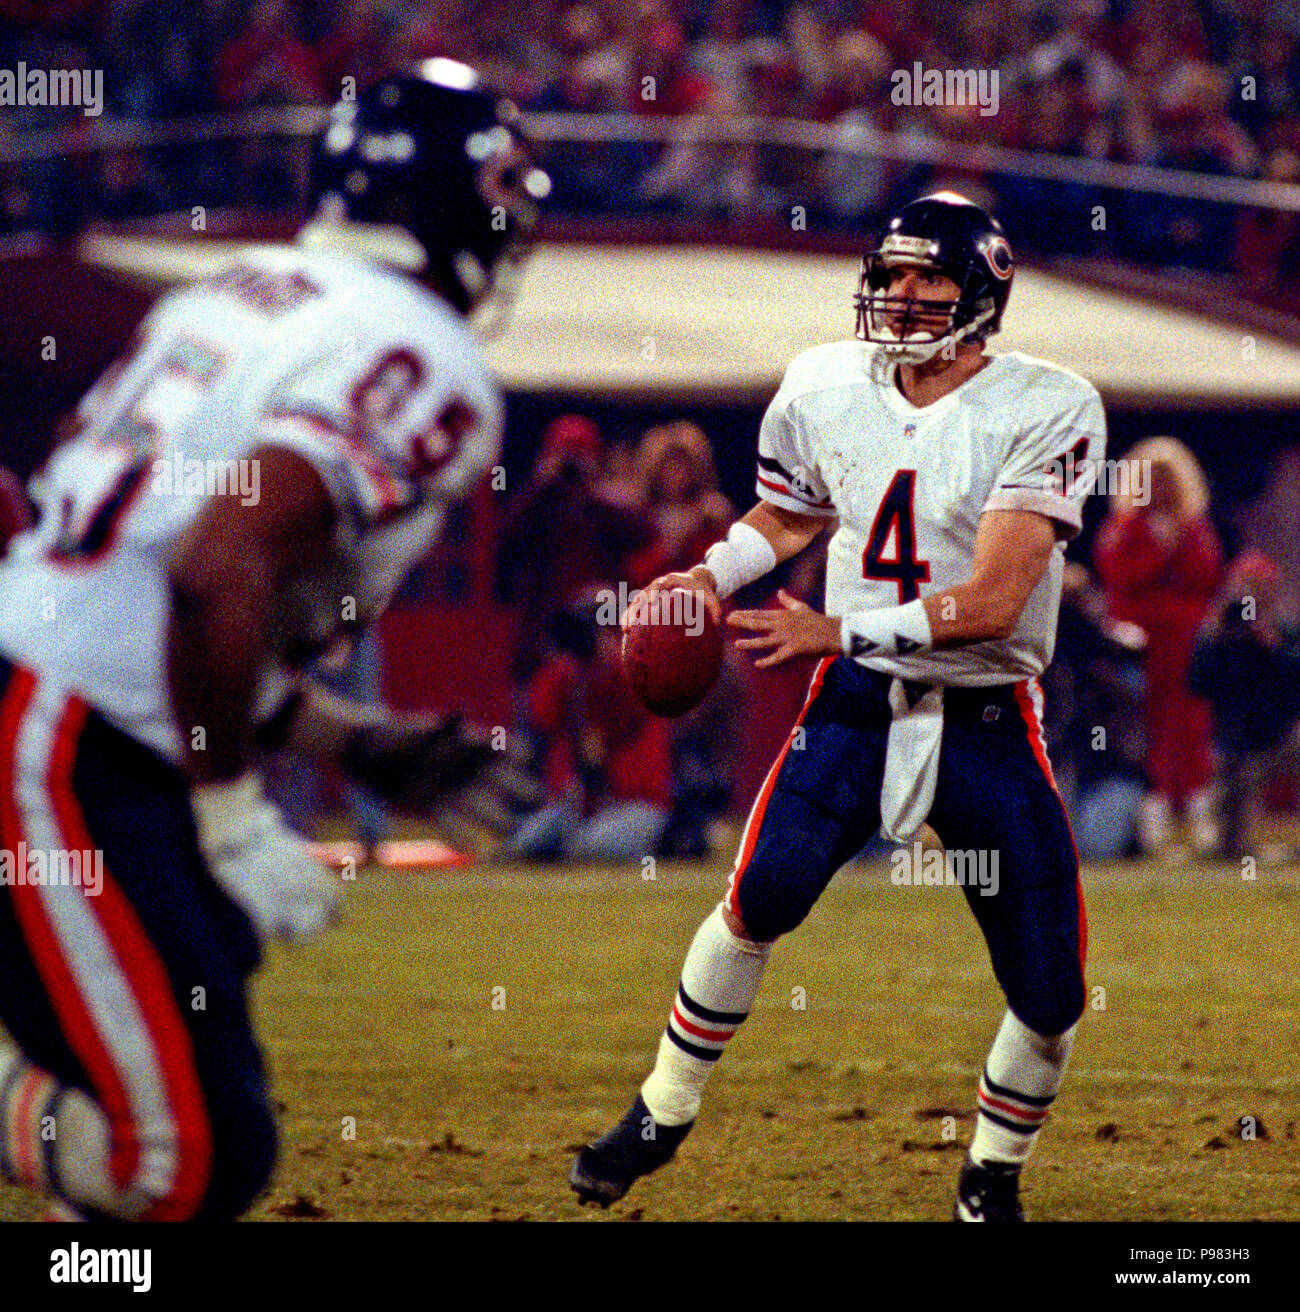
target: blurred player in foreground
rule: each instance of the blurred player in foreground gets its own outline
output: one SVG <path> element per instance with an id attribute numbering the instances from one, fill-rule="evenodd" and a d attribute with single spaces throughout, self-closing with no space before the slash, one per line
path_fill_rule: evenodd
<path id="1" fill-rule="evenodd" d="M 1067 370 L 1015 353 L 987 356 L 984 340 L 998 330 L 1013 278 L 1012 252 L 1002 230 L 984 211 L 954 193 L 938 193 L 905 206 L 864 266 L 857 302 L 859 341 L 822 345 L 794 359 L 764 419 L 759 438 L 757 504 L 691 571 L 658 579 L 652 588 L 692 587 L 717 618 L 721 600 L 802 550 L 838 515 L 828 560 L 827 616 L 782 593 L 780 609 L 732 613 L 728 622 L 753 634 L 739 641 L 767 667 L 804 654 L 820 655 L 803 710 L 752 806 L 727 894 L 689 949 L 655 1067 L 621 1124 L 579 1153 L 569 1179 L 580 1200 L 608 1204 L 673 1155 L 696 1118 L 709 1074 L 752 1007 L 773 941 L 800 924 L 834 873 L 882 826 L 887 836 L 907 845 L 927 818 L 947 848 L 950 882 L 962 882 L 1009 1004 L 979 1084 L 976 1131 L 958 1186 L 954 1216 L 963 1221 L 1020 1221 L 1019 1174 L 1058 1089 L 1084 1002 L 1085 917 L 1072 834 L 1043 746 L 1037 678 L 1052 657 L 1066 540 L 1081 530 L 1081 508 L 1105 449 L 1105 417 L 1095 388 Z M 1000 858 L 998 887 L 963 878 L 980 854 Z"/>
<path id="2" fill-rule="evenodd" d="M 17 477 L 9 470 L 0 465 L 0 560 L 6 553 L 10 542 L 19 533 L 29 526 L 30 521 L 27 502 Z"/>
<path id="3" fill-rule="evenodd" d="M 308 853 L 261 791 L 258 748 L 277 741 L 330 760 L 389 801 L 445 806 L 505 829 L 516 782 L 501 756 L 456 721 L 400 721 L 323 694 L 294 673 L 351 626 L 373 621 L 439 530 L 447 504 L 466 493 L 497 457 L 503 406 L 464 318 L 489 292 L 502 265 L 524 254 L 549 183 L 514 126 L 514 107 L 485 92 L 466 66 L 436 59 L 335 108 L 317 150 L 318 211 L 293 252 L 259 252 L 159 302 L 128 352 L 83 399 L 73 432 L 46 469 L 44 515 L 0 571 L 0 849 L 64 861 L 66 877 L 8 879 L 0 889 L 0 1016 L 17 1046 L 0 1048 L 0 1160 L 7 1176 L 59 1198 L 69 1213 L 123 1219 L 231 1218 L 265 1186 L 276 1156 L 276 1132 L 245 990 L 267 939 L 303 940 L 319 933 L 337 916 L 337 882 Z"/>

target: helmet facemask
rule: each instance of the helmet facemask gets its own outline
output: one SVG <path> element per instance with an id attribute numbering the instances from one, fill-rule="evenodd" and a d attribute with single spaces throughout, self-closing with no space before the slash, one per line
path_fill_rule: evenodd
<path id="1" fill-rule="evenodd" d="M 489 267 L 485 269 L 472 251 L 464 250 L 453 257 L 454 275 L 469 294 L 469 309 L 478 308 L 491 292 L 490 311 L 476 320 L 479 332 L 485 337 L 496 337 L 508 321 L 523 271 L 535 243 L 542 202 L 549 196 L 552 186 L 550 176 L 537 164 L 532 145 L 513 124 L 510 129 L 491 129 L 490 149 L 485 153 L 477 178 L 477 194 L 490 213 L 492 229 L 506 233 L 504 241 L 489 255 Z"/>
<path id="2" fill-rule="evenodd" d="M 915 365 L 925 363 L 944 350 L 970 338 L 982 336 L 981 330 L 996 313 L 991 298 L 976 300 L 968 296 L 964 288 L 955 300 L 935 300 L 889 295 L 892 270 L 902 264 L 925 267 L 943 273 L 939 266 L 918 260 L 914 255 L 878 253 L 862 260 L 858 292 L 854 298 L 857 320 L 856 338 L 881 346 L 885 355 L 892 360 Z M 891 321 L 901 315 L 903 320 L 897 326 Z"/>

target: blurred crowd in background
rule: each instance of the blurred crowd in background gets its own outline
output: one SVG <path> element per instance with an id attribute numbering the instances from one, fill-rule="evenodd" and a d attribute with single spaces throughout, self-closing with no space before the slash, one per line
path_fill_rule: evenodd
<path id="1" fill-rule="evenodd" d="M 299 105 L 322 106 L 414 59 L 445 53 L 475 63 L 530 111 L 620 114 L 706 126 L 749 114 L 815 122 L 828 133 L 821 150 L 677 140 L 548 145 L 561 213 L 784 223 L 798 204 L 812 226 L 858 234 L 947 173 L 871 153 L 884 131 L 914 143 L 983 143 L 1063 157 L 1286 182 L 1300 178 L 1300 0 L 676 0 L 623 0 L 529 5 L 398 0 L 48 0 L 0 0 L 0 68 L 103 68 L 105 114 L 17 106 L 0 116 L 0 231 L 73 232 L 88 222 L 219 204 L 266 210 L 296 207 L 303 193 L 305 139 L 245 132 L 223 140 L 77 152 L 78 139 L 109 126 Z M 1085 859 L 1177 850 L 1229 857 L 1271 854 L 1262 810 L 1295 811 L 1300 632 L 1293 581 L 1300 579 L 1300 446 L 1278 448 L 1263 494 L 1215 508 L 1194 454 L 1172 438 L 1150 438 L 1124 453 L 1150 466 L 1150 503 L 1113 498 L 1070 557 L 1055 660 L 1044 679 L 1051 753 Z M 718 849 L 745 798 L 736 778 L 737 738 L 772 705 L 756 706 L 747 665 L 731 652 L 714 693 L 690 716 L 667 722 L 642 711 L 623 682 L 616 629 L 598 622 L 609 597 L 695 561 L 738 512 L 721 490 L 715 456 L 729 476 L 739 455 L 688 420 L 605 431 L 584 413 L 539 423 L 531 472 L 494 512 L 495 601 L 519 617 L 511 662 L 512 716 L 547 786 L 547 803 L 515 837 L 515 851 L 533 857 L 696 855 Z M 1099 256 L 1226 275 L 1235 287 L 1300 311 L 1300 215 L 1101 189 L 986 170 L 961 185 L 1000 212 L 1021 251 Z M 998 107 L 894 104 L 891 73 L 923 67 L 998 70 Z M 777 584 L 820 605 L 824 556 L 814 548 L 738 600 L 765 605 Z M 382 652 L 372 641 L 330 679 L 360 696 L 378 696 Z M 317 811 L 319 781 L 288 776 L 280 794 L 304 827 Z M 371 798 L 350 797 L 355 826 L 371 848 L 390 823 Z M 56 126 L 59 154 L 5 159 L 5 144 Z M 26 513 L 20 488 L 0 477 L 0 544 Z"/>
<path id="2" fill-rule="evenodd" d="M 1300 612 L 1293 587 L 1295 539 L 1283 510 L 1300 499 L 1300 447 L 1282 453 L 1267 493 L 1240 514 L 1238 527 L 1252 543 L 1227 559 L 1210 516 L 1206 480 L 1191 451 L 1171 437 L 1140 441 L 1124 455 L 1147 471 L 1127 484 L 1150 496 L 1111 496 L 1088 557 L 1067 564 L 1055 659 L 1043 678 L 1049 751 L 1084 860 L 1141 855 L 1282 861 L 1295 851 L 1262 816 L 1296 812 L 1300 752 Z M 674 721 L 644 711 L 623 675 L 617 619 L 631 592 L 660 574 L 690 567 L 739 513 L 719 490 L 712 444 L 698 425 L 684 420 L 653 426 L 633 445 L 607 441 L 592 419 L 576 413 L 557 416 L 545 427 L 530 476 L 505 502 L 496 543 L 496 599 L 519 619 L 511 661 L 512 727 L 545 784 L 546 804 L 519 829 L 510 848 L 521 859 L 636 860 L 648 853 L 692 858 L 723 852 L 734 838 L 734 818 L 749 801 L 736 790 L 742 736 L 784 709 L 751 685 L 747 662 L 729 646 L 717 684 L 699 708 Z M 826 538 L 736 597 L 737 605 L 770 605 L 779 586 L 817 607 L 823 604 Z M 371 635 L 346 662 L 317 672 L 338 691 L 369 702 L 382 696 L 382 651 Z M 284 810 L 307 833 L 318 823 L 322 797 L 315 771 L 281 762 L 273 782 Z M 369 852 L 388 836 L 390 821 L 376 801 L 352 790 L 347 797 L 355 830 Z M 19 482 L 0 467 L 0 547 L 27 522 L 28 508 Z"/>
<path id="3" fill-rule="evenodd" d="M 527 6 L 435 0 L 124 0 L 0 0 L 0 67 L 103 67 L 107 120 L 148 121 L 269 106 L 330 103 L 351 77 L 358 88 L 414 58 L 447 53 L 477 64 L 529 110 L 611 112 L 708 124 L 746 114 L 814 121 L 829 134 L 823 149 L 676 143 L 553 144 L 547 151 L 559 208 L 581 213 L 649 212 L 789 222 L 794 205 L 809 224 L 853 229 L 872 222 L 940 176 L 932 166 L 872 158 L 879 132 L 917 143 L 982 143 L 1072 158 L 1286 182 L 1300 179 L 1300 6 L 1293 0 L 931 0 L 600 0 Z M 1237 273 L 1259 294 L 1297 303 L 1300 215 L 1037 179 L 996 169 L 981 176 L 988 200 L 1007 217 L 1014 243 L 1048 253 L 1117 255 L 1152 265 Z M 202 204 L 292 205 L 302 193 L 301 144 L 254 138 L 214 146 L 112 151 L 85 159 L 81 174 L 34 160 L 3 167 L 0 228 L 72 228 L 92 214 L 112 219 Z M 977 105 L 894 104 L 892 74 L 923 68 L 998 71 L 998 113 L 986 116 Z M 7 110 L 0 134 L 50 127 L 49 110 Z M 90 122 L 70 109 L 62 115 L 71 133 Z"/>

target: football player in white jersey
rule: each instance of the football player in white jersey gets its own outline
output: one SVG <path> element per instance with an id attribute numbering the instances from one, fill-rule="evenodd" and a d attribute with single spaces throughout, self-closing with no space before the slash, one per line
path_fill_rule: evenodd
<path id="1" fill-rule="evenodd" d="M 0 889 L 0 1018 L 17 1046 L 0 1046 L 0 1165 L 9 1178 L 51 1194 L 76 1215 L 125 1219 L 234 1218 L 263 1187 L 276 1157 L 275 1127 L 245 990 L 266 938 L 305 939 L 324 929 L 337 914 L 337 880 L 318 865 L 264 796 L 257 768 L 259 748 L 274 740 L 330 760 L 388 799 L 446 808 L 507 829 L 517 786 L 499 753 L 456 721 L 399 720 L 328 697 L 302 679 L 301 666 L 351 628 L 373 620 L 436 536 L 447 508 L 498 459 L 503 404 L 464 318 L 529 243 L 548 183 L 517 127 L 514 107 L 486 91 L 467 66 L 435 59 L 335 107 L 315 152 L 317 211 L 293 251 L 254 251 L 213 277 L 165 296 L 145 319 L 128 352 L 91 390 L 42 477 L 43 515 L 0 568 L 0 850 L 8 859 Z"/>
<path id="2" fill-rule="evenodd" d="M 761 425 L 756 504 L 694 568 L 651 585 L 694 589 L 717 618 L 721 600 L 801 550 L 831 523 L 825 616 L 781 593 L 779 608 L 730 614 L 761 667 L 806 654 L 820 656 L 803 711 L 752 806 L 726 897 L 694 937 L 652 1072 L 620 1125 L 579 1153 L 569 1179 L 580 1200 L 607 1205 L 672 1156 L 697 1116 L 706 1079 L 750 1009 L 774 940 L 799 925 L 832 876 L 878 830 L 907 845 L 927 818 L 947 849 L 946 882 L 960 882 L 988 943 L 994 972 L 1009 1002 L 979 1085 L 976 1131 L 958 1183 L 957 1220 L 1020 1220 L 1019 1173 L 1058 1089 L 1084 1002 L 1085 918 L 1073 837 L 1043 746 L 1037 678 L 1052 656 L 1066 542 L 1081 528 L 1081 508 L 1104 454 L 1105 420 L 1098 392 L 1074 373 L 1020 354 L 989 355 L 984 342 L 999 329 L 1014 274 L 1011 248 L 997 221 L 962 196 L 944 192 L 913 201 L 891 221 L 879 248 L 864 263 L 858 298 L 858 340 L 817 347 L 794 359 Z"/>

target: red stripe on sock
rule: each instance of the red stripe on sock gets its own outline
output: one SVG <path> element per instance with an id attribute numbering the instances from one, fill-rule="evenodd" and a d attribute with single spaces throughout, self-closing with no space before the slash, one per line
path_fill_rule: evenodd
<path id="1" fill-rule="evenodd" d="M 986 1093 L 981 1089 L 978 1094 L 979 1102 L 1013 1115 L 1023 1120 L 1042 1121 L 1048 1114 L 1049 1109 L 1039 1109 L 1032 1111 L 1025 1110 L 1020 1107 L 1000 1100 Z"/>
<path id="2" fill-rule="evenodd" d="M 12 1137 L 13 1158 L 20 1179 L 30 1187 L 37 1188 L 40 1184 L 40 1175 L 31 1128 L 33 1106 L 42 1087 L 49 1084 L 48 1078 L 38 1069 L 32 1068 L 22 1078 L 13 1100 Z"/>
<path id="3" fill-rule="evenodd" d="M 672 1019 L 683 1030 L 694 1037 L 717 1042 L 724 1042 L 734 1035 L 737 1027 L 721 1031 L 711 1031 L 700 1028 L 686 1019 L 675 1003 L 672 1012 Z"/>

